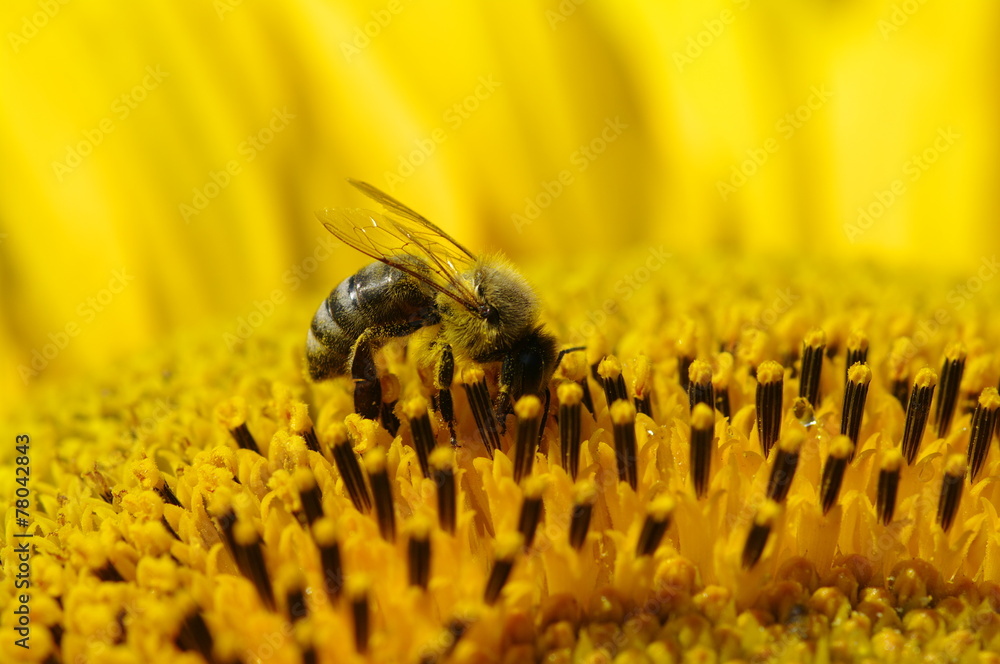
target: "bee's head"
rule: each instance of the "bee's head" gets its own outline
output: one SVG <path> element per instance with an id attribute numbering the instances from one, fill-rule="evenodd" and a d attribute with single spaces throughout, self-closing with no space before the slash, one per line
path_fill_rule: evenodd
<path id="1" fill-rule="evenodd" d="M 444 328 L 443 332 L 453 346 L 464 349 L 473 359 L 482 360 L 504 352 L 531 331 L 538 317 L 537 300 L 526 280 L 506 260 L 498 256 L 488 256 L 479 260 L 467 276 L 476 299 L 476 306 L 467 308 L 444 296 L 437 298 Z"/>

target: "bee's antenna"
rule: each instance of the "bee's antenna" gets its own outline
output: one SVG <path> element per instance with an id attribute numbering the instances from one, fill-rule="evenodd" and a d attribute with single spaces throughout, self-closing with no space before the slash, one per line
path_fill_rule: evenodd
<path id="1" fill-rule="evenodd" d="M 567 353 L 586 350 L 586 346 L 578 346 L 560 350 L 558 353 L 556 361 L 556 367 L 557 369 L 562 359 Z"/>

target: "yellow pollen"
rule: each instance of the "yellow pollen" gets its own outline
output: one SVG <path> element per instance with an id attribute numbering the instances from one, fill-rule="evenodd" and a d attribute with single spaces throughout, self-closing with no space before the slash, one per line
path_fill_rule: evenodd
<path id="1" fill-rule="evenodd" d="M 703 430 L 711 428 L 714 423 L 714 410 L 706 404 L 702 403 L 698 403 L 692 412 L 691 421 L 691 426 L 696 429 Z"/>
<path id="2" fill-rule="evenodd" d="M 611 406 L 610 413 L 612 421 L 616 424 L 621 425 L 630 424 L 635 420 L 636 414 L 635 406 L 630 401 L 624 400 L 617 400 Z"/>
<path id="3" fill-rule="evenodd" d="M 670 517 L 676 507 L 676 501 L 670 496 L 665 494 L 655 497 L 647 506 L 646 510 L 648 514 L 658 521 L 662 521 Z"/>
<path id="4" fill-rule="evenodd" d="M 965 476 L 967 469 L 967 461 L 965 456 L 961 454 L 954 454 L 947 457 L 945 464 L 945 473 L 953 477 Z"/>
<path id="5" fill-rule="evenodd" d="M 914 381 L 916 387 L 926 388 L 935 387 L 938 382 L 938 374 L 933 370 L 929 368 L 923 368 L 918 371 Z"/>
<path id="6" fill-rule="evenodd" d="M 782 511 L 781 505 L 772 500 L 766 500 L 759 508 L 754 518 L 755 525 L 772 527 L 780 516 Z"/>
<path id="7" fill-rule="evenodd" d="M 403 403 L 403 414 L 409 419 L 415 419 L 422 416 L 427 413 L 427 401 L 422 397 L 415 397 L 408 400 Z"/>
<path id="8" fill-rule="evenodd" d="M 806 347 L 815 349 L 820 348 L 826 345 L 826 335 L 823 329 L 814 328 L 807 333 L 804 339 L 804 344 Z"/>
<path id="9" fill-rule="evenodd" d="M 604 379 L 615 378 L 622 374 L 622 365 L 616 356 L 606 356 L 600 363 L 598 367 L 598 375 Z"/>
<path id="10" fill-rule="evenodd" d="M 865 364 L 854 364 L 848 371 L 848 378 L 850 382 L 861 385 L 868 385 L 872 378 L 872 370 Z"/>
<path id="11" fill-rule="evenodd" d="M 515 405 L 514 412 L 519 419 L 530 419 L 540 416 L 542 408 L 540 399 L 533 395 L 527 395 L 520 398 Z"/>
<path id="12" fill-rule="evenodd" d="M 841 435 L 834 438 L 830 444 L 830 456 L 839 459 L 845 459 L 853 453 L 854 446 L 850 438 L 843 435 Z"/>
<path id="13" fill-rule="evenodd" d="M 890 472 L 894 472 L 900 469 L 903 465 L 903 457 L 901 451 L 897 448 L 892 448 L 882 453 L 880 467 L 883 470 Z"/>
<path id="14" fill-rule="evenodd" d="M 757 369 L 757 379 L 760 384 L 768 384 L 776 382 L 783 379 L 784 370 L 780 363 L 768 360 L 760 364 Z"/>
<path id="15" fill-rule="evenodd" d="M 782 435 L 778 443 L 779 449 L 790 454 L 798 454 L 805 440 L 805 434 L 799 429 L 791 429 Z"/>
<path id="16" fill-rule="evenodd" d="M 218 405 L 215 410 L 216 419 L 227 429 L 233 429 L 246 422 L 247 412 L 247 406 L 244 398 L 237 396 L 226 400 Z"/>
<path id="17" fill-rule="evenodd" d="M 694 384 L 707 384 L 711 382 L 712 378 L 712 369 L 710 364 L 702 360 L 696 360 L 690 364 L 688 372 L 690 382 Z"/>
<path id="18" fill-rule="evenodd" d="M 560 404 L 570 406 L 580 403 L 583 397 L 583 391 L 581 386 L 575 382 L 565 382 L 560 384 L 557 390 L 557 397 Z"/>
<path id="19" fill-rule="evenodd" d="M 1000 406 L 1000 393 L 996 387 L 987 387 L 982 392 L 979 398 L 978 402 L 981 407 L 987 410 L 997 410 Z"/>

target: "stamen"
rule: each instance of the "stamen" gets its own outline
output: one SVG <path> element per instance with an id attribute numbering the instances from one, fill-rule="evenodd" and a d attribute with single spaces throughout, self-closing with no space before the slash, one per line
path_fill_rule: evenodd
<path id="1" fill-rule="evenodd" d="M 749 376 L 756 379 L 756 372 L 760 365 L 765 359 L 768 352 L 767 336 L 761 331 L 751 327 L 743 332 L 741 339 L 736 350 L 738 359 L 749 367 Z M 793 369 L 795 365 L 791 365 Z"/>
<path id="2" fill-rule="evenodd" d="M 968 461 L 970 469 L 970 483 L 974 482 L 985 462 L 992 437 L 997 424 L 1000 405 L 1000 396 L 996 387 L 987 387 L 982 392 L 972 417 L 970 438 L 968 448 Z"/>
<path id="3" fill-rule="evenodd" d="M 531 474 L 538 443 L 539 426 L 541 422 L 542 408 L 539 398 L 533 395 L 525 395 L 516 402 L 514 410 L 518 420 L 515 448 L 515 455 L 513 471 L 514 480 L 519 483 L 524 478 Z"/>
<path id="4" fill-rule="evenodd" d="M 447 447 L 441 447 L 434 450 L 431 456 L 432 477 L 437 489 L 437 499 L 439 526 L 446 532 L 453 534 L 455 530 L 457 505 L 455 476 L 454 475 L 454 451 Z"/>
<path id="5" fill-rule="evenodd" d="M 846 342 L 846 352 L 844 378 L 846 384 L 849 380 L 849 370 L 856 364 L 866 364 L 869 347 L 869 341 L 867 336 L 863 331 L 857 330 L 853 330 L 849 335 Z"/>
<path id="6" fill-rule="evenodd" d="M 104 582 L 114 582 L 116 583 L 125 582 L 125 578 L 121 576 L 115 565 L 109 559 L 104 565 L 93 570 L 93 572 L 97 578 Z"/>
<path id="7" fill-rule="evenodd" d="M 241 449 L 248 449 L 260 455 L 260 451 L 246 424 L 247 412 L 246 402 L 243 397 L 237 396 L 224 401 L 216 407 L 215 414 L 217 419 L 229 432 Z"/>
<path id="8" fill-rule="evenodd" d="M 519 533 L 506 532 L 498 535 L 495 544 L 495 559 L 484 592 L 484 602 L 491 607 L 497 600 L 512 571 L 517 555 L 523 549 L 523 536 Z"/>
<path id="9" fill-rule="evenodd" d="M 878 518 L 886 526 L 892 521 L 896 504 L 903 457 L 900 451 L 894 448 L 886 451 L 882 456 L 881 465 L 878 481 L 877 506 Z"/>
<path id="10" fill-rule="evenodd" d="M 294 569 L 285 580 L 284 585 L 286 589 L 285 596 L 285 611 L 288 618 L 293 624 L 298 621 L 304 618 L 308 615 L 308 606 L 306 605 L 304 592 L 305 580 L 301 573 L 298 569 Z"/>
<path id="11" fill-rule="evenodd" d="M 210 662 L 215 661 L 212 654 L 213 644 L 213 638 L 200 610 L 196 608 L 193 612 L 188 615 L 181 624 L 179 631 L 174 640 L 175 645 L 182 651 L 195 651 L 201 654 L 204 659 Z"/>
<path id="12" fill-rule="evenodd" d="M 804 433 L 798 429 L 791 429 L 780 441 L 769 478 L 767 490 L 767 498 L 778 503 L 783 503 L 787 496 L 796 471 L 801 449 L 805 439 Z"/>
<path id="13" fill-rule="evenodd" d="M 955 408 L 966 360 L 966 347 L 960 342 L 954 342 L 946 348 L 941 377 L 941 390 L 939 391 L 935 414 L 935 421 L 937 425 L 937 436 L 942 439 L 947 435 Z"/>
<path id="14" fill-rule="evenodd" d="M 823 330 L 816 328 L 806 334 L 803 344 L 799 396 L 806 399 L 814 409 L 819 405 L 819 386 L 824 352 L 826 344 L 826 336 Z"/>
<path id="15" fill-rule="evenodd" d="M 412 445 L 416 452 L 423 476 L 430 477 L 428 458 L 436 446 L 436 442 L 427 409 L 427 401 L 421 397 L 416 397 L 404 403 L 403 411 L 410 424 L 412 439 Z"/>
<path id="16" fill-rule="evenodd" d="M 712 382 L 712 369 L 708 362 L 701 360 L 696 360 L 690 364 L 689 373 L 688 393 L 690 408 L 693 410 L 698 403 L 706 403 L 709 407 L 714 408 L 715 402 L 714 392 Z"/>
<path id="17" fill-rule="evenodd" d="M 695 493 L 698 498 L 703 497 L 707 489 L 710 471 L 712 451 L 712 444 L 714 437 L 714 411 L 710 406 L 704 403 L 700 403 L 695 406 L 691 419 L 690 464 Z"/>
<path id="18" fill-rule="evenodd" d="M 647 507 L 647 515 L 638 539 L 636 549 L 636 557 L 653 555 L 658 547 L 670 524 L 670 519 L 676 504 L 673 498 L 666 494 L 662 494 L 650 502 Z"/>
<path id="19" fill-rule="evenodd" d="M 321 452 L 319 442 L 315 432 L 313 422 L 308 413 L 308 408 L 305 403 L 296 402 L 291 405 L 289 412 L 289 428 L 292 434 L 301 436 L 305 441 L 308 448 L 315 452 Z"/>
<path id="20" fill-rule="evenodd" d="M 323 515 L 321 491 L 316 483 L 314 474 L 309 468 L 301 467 L 295 470 L 293 478 L 299 491 L 302 506 L 306 519 L 306 523 L 311 526 L 315 521 Z"/>
<path id="21" fill-rule="evenodd" d="M 753 524 L 749 532 L 742 554 L 742 564 L 745 569 L 750 569 L 757 563 L 762 555 L 769 537 L 781 513 L 781 505 L 768 499 L 759 509 L 755 515 Z"/>
<path id="22" fill-rule="evenodd" d="M 463 371 L 461 380 L 481 437 L 489 457 L 493 458 L 494 452 L 500 448 L 500 439 L 497 426 L 496 416 L 490 402 L 490 398 L 484 372 L 478 366 Z"/>
<path id="23" fill-rule="evenodd" d="M 652 367 L 652 362 L 646 355 L 640 355 L 634 360 L 633 397 L 637 413 L 642 413 L 652 418 L 651 393 L 653 384 Z"/>
<path id="24" fill-rule="evenodd" d="M 619 399 L 611 404 L 611 417 L 613 425 L 613 436 L 615 444 L 619 481 L 627 481 L 634 491 L 637 487 L 638 482 L 637 465 L 637 443 L 635 429 L 635 421 L 636 413 L 634 405 L 625 399 Z"/>
<path id="25" fill-rule="evenodd" d="M 694 357 L 683 355 L 677 357 L 677 370 L 681 387 L 686 391 L 688 391 L 690 384 L 690 380 L 689 373 L 691 364 L 694 362 Z"/>
<path id="26" fill-rule="evenodd" d="M 770 450 L 778 439 L 780 434 L 783 401 L 783 382 L 784 372 L 783 367 L 776 361 L 765 361 L 758 366 L 757 373 L 756 406 L 757 431 L 765 458 L 769 456 Z"/>
<path id="27" fill-rule="evenodd" d="M 386 467 L 386 452 L 381 448 L 377 447 L 368 451 L 364 460 L 372 491 L 380 534 L 385 540 L 390 542 L 394 541 L 396 532 L 394 506 L 391 484 Z"/>
<path id="28" fill-rule="evenodd" d="M 162 484 L 154 489 L 154 490 L 161 495 L 165 503 L 180 507 L 181 505 L 178 499 L 164 479 L 163 478 Z"/>
<path id="29" fill-rule="evenodd" d="M 269 609 L 273 610 L 275 606 L 275 600 L 270 578 L 267 570 L 260 540 L 256 527 L 249 521 L 237 520 L 232 529 L 231 547 L 238 566 L 242 574 L 253 582 L 261 598 Z"/>
<path id="30" fill-rule="evenodd" d="M 358 574 L 351 577 L 348 581 L 347 593 L 350 599 L 354 628 L 354 639 L 356 652 L 364 654 L 367 650 L 370 636 L 370 607 L 369 596 L 371 583 L 367 576 Z"/>
<path id="31" fill-rule="evenodd" d="M 609 355 L 602 360 L 598 367 L 598 374 L 601 378 L 606 398 L 606 402 L 609 406 L 618 400 L 627 398 L 626 386 L 624 378 L 622 374 L 622 367 L 620 362 L 614 355 Z"/>
<path id="32" fill-rule="evenodd" d="M 909 395 L 908 366 L 910 354 L 907 349 L 911 343 L 909 339 L 904 337 L 897 340 L 893 343 L 888 362 L 892 394 L 904 408 L 907 406 Z"/>
<path id="33" fill-rule="evenodd" d="M 715 400 L 714 407 L 719 410 L 724 418 L 731 418 L 731 410 L 729 388 L 733 371 L 734 360 L 732 355 L 726 351 L 718 355 L 716 361 L 716 369 L 713 374 L 712 381 L 713 390 L 715 394 Z"/>
<path id="34" fill-rule="evenodd" d="M 582 404 L 593 414 L 594 408 L 587 378 L 588 372 L 587 357 L 590 352 L 588 348 L 586 353 L 569 353 L 564 356 L 559 366 L 558 371 L 561 376 L 567 380 L 579 384 L 583 392 Z"/>
<path id="35" fill-rule="evenodd" d="M 408 545 L 408 560 L 409 584 L 420 587 L 426 590 L 428 586 L 430 576 L 431 548 L 430 536 L 431 524 L 425 517 L 417 516 L 410 522 L 410 537 Z"/>
<path id="36" fill-rule="evenodd" d="M 344 581 L 344 572 L 342 567 L 340 551 L 335 522 L 330 517 L 324 517 L 316 521 L 313 527 L 313 537 L 319 550 L 324 579 L 324 586 L 330 598 L 335 598 L 339 596 L 342 590 Z"/>
<path id="37" fill-rule="evenodd" d="M 821 486 L 821 504 L 824 515 L 828 513 L 836 503 L 848 462 L 853 453 L 854 446 L 852 441 L 847 436 L 841 435 L 836 437 L 831 441 L 829 454 L 823 467 Z"/>
<path id="38" fill-rule="evenodd" d="M 518 523 L 518 531 L 524 539 L 524 545 L 527 549 L 532 545 L 541 516 L 543 503 L 542 494 L 545 487 L 545 481 L 541 478 L 529 478 L 525 481 L 523 491 L 524 495 Z"/>
<path id="39" fill-rule="evenodd" d="M 92 470 L 86 472 L 84 475 L 92 484 L 92 488 L 95 494 L 111 506 L 114 501 L 114 495 L 108 480 L 95 464 Z"/>
<path id="40" fill-rule="evenodd" d="M 996 362 L 993 354 L 989 353 L 979 354 L 971 361 L 967 361 L 961 384 L 961 388 L 956 407 L 960 414 L 972 414 L 976 408 L 983 389 L 987 387 L 990 382 L 988 375 L 993 373 Z"/>
<path id="41" fill-rule="evenodd" d="M 926 426 L 934 393 L 938 380 L 937 374 L 929 368 L 923 368 L 918 372 L 914 381 L 913 391 L 910 395 L 901 447 L 902 452 L 908 464 L 912 464 L 916 458 Z"/>
<path id="42" fill-rule="evenodd" d="M 397 435 L 400 425 L 400 421 L 395 413 L 395 407 L 398 401 L 401 390 L 400 382 L 397 376 L 387 373 L 381 377 L 381 392 L 382 396 L 381 413 L 381 421 L 386 430 L 394 437 Z"/>
<path id="43" fill-rule="evenodd" d="M 952 525 L 960 504 L 967 467 L 966 460 L 959 454 L 955 454 L 948 457 L 945 463 L 945 473 L 943 478 L 937 513 L 937 521 L 946 533 Z"/>
<path id="44" fill-rule="evenodd" d="M 560 385 L 557 390 L 557 396 L 559 403 L 558 419 L 560 436 L 560 447 L 562 466 L 567 472 L 571 479 L 575 480 L 579 470 L 579 464 L 581 440 L 581 404 L 583 392 L 579 385 L 573 382 L 567 382 Z"/>
<path id="45" fill-rule="evenodd" d="M 845 392 L 840 433 L 849 437 L 856 449 L 870 382 L 872 375 L 870 368 L 864 364 L 855 364 L 849 369 Z M 853 451 L 848 460 L 853 460 Z"/>
<path id="46" fill-rule="evenodd" d="M 573 503 L 569 531 L 569 543 L 575 550 L 579 550 L 584 544 L 590 525 L 594 505 L 597 495 L 596 483 L 590 478 L 577 483 L 573 488 Z"/>
<path id="47" fill-rule="evenodd" d="M 361 468 L 349 437 L 344 429 L 335 429 L 336 437 L 332 446 L 332 452 L 335 463 L 354 506 L 360 512 L 368 512 L 371 508 L 371 498 L 362 473 Z"/>
<path id="48" fill-rule="evenodd" d="M 606 338 L 600 334 L 594 334 L 587 340 L 585 353 L 591 376 L 596 382 L 602 382 L 602 379 L 598 372 L 600 363 L 609 355 L 609 347 Z"/>
<path id="49" fill-rule="evenodd" d="M 470 625 L 470 621 L 462 618 L 452 618 L 438 636 L 426 647 L 428 651 L 418 660 L 418 664 L 439 664 L 448 660 Z"/>
<path id="50" fill-rule="evenodd" d="M 695 326 L 693 321 L 686 320 L 676 343 L 677 353 L 677 372 L 679 383 L 684 391 L 688 391 L 690 382 L 689 373 L 691 365 L 695 358 L 695 347 L 696 343 L 695 334 Z"/>

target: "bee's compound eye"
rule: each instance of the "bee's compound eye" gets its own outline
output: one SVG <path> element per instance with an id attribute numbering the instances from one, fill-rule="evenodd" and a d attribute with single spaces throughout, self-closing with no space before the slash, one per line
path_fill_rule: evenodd
<path id="1" fill-rule="evenodd" d="M 488 323 L 492 325 L 497 325 L 499 322 L 499 313 L 494 307 L 486 306 L 483 311 L 483 316 Z"/>

